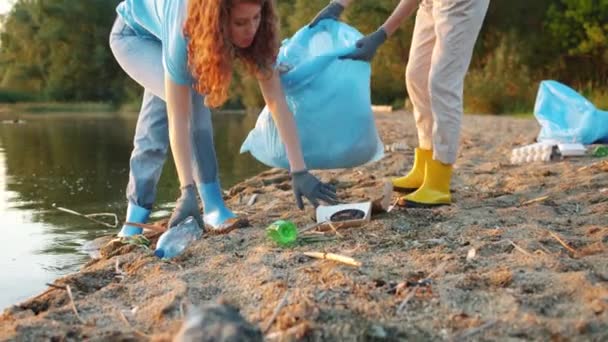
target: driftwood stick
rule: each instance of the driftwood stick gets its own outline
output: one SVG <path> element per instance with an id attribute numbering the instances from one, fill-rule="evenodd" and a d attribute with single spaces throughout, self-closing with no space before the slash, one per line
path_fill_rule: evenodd
<path id="1" fill-rule="evenodd" d="M 352 266 L 359 267 L 363 264 L 362 263 L 352 258 L 336 254 L 331 253 L 313 252 L 304 252 L 303 254 L 310 257 L 314 258 L 334 261 L 343 263 Z"/>
<path id="2" fill-rule="evenodd" d="M 88 215 L 82 214 L 73 210 L 61 207 L 56 207 L 56 209 L 57 209 L 64 212 L 87 219 L 91 221 L 105 226 L 111 228 L 116 228 L 118 225 L 118 220 L 116 215 L 114 214 L 90 214 Z M 115 225 L 111 225 L 105 222 L 98 220 L 94 218 L 96 216 L 114 216 L 115 218 Z"/>
<path id="3" fill-rule="evenodd" d="M 114 218 L 114 227 L 118 227 L 119 221 L 118 216 L 114 213 L 92 213 L 94 214 L 90 214 L 84 215 L 89 218 L 100 217 L 107 217 L 109 216 Z"/>
<path id="4" fill-rule="evenodd" d="M 49 283 L 44 284 L 52 288 L 64 290 L 67 290 L 66 286 L 61 285 L 57 285 Z"/>

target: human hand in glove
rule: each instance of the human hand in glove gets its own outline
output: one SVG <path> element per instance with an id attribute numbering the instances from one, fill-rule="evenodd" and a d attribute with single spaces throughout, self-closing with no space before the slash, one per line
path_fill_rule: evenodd
<path id="1" fill-rule="evenodd" d="M 291 173 L 292 179 L 292 186 L 298 208 L 302 210 L 304 207 L 302 196 L 306 197 L 311 204 L 316 208 L 319 204 L 319 200 L 323 201 L 329 204 L 338 204 L 335 187 L 329 184 L 320 181 L 306 170 Z"/>
<path id="2" fill-rule="evenodd" d="M 383 28 L 379 28 L 378 30 L 358 40 L 356 44 L 356 50 L 350 54 L 340 57 L 340 59 L 350 59 L 363 61 L 370 62 L 376 53 L 379 46 L 385 42 L 387 38 L 387 33 Z"/>
<path id="3" fill-rule="evenodd" d="M 313 19 L 309 25 L 309 29 L 315 27 L 321 20 L 326 19 L 330 19 L 339 20 L 340 15 L 344 11 L 344 7 L 339 3 L 335 1 L 331 1 L 328 5 L 319 12 Z"/>
<path id="4" fill-rule="evenodd" d="M 180 223 L 188 217 L 192 216 L 196 221 L 201 229 L 204 229 L 204 222 L 201 216 L 197 199 L 197 191 L 194 185 L 190 184 L 181 188 L 181 196 L 177 201 L 176 206 L 170 219 L 168 223 L 168 229 Z"/>

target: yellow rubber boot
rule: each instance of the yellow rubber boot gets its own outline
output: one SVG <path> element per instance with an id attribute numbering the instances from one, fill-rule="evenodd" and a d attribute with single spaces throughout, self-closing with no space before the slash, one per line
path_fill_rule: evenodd
<path id="1" fill-rule="evenodd" d="M 421 187 L 416 191 L 406 196 L 402 197 L 403 204 L 407 207 L 433 207 L 443 205 L 447 205 L 451 203 L 450 185 L 452 173 L 452 165 L 448 164 L 444 164 L 439 161 L 431 159 L 426 164 L 424 181 Z"/>
<path id="2" fill-rule="evenodd" d="M 394 190 L 399 192 L 408 193 L 415 191 L 422 186 L 424 179 L 426 161 L 431 160 L 433 155 L 432 150 L 427 150 L 416 147 L 415 151 L 413 167 L 407 175 L 402 177 L 393 179 L 392 182 Z"/>

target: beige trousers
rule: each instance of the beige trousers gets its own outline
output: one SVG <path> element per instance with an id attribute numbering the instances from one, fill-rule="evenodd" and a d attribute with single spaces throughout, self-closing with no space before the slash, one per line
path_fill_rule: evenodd
<path id="1" fill-rule="evenodd" d="M 452 165 L 456 160 L 458 149 L 463 111 L 463 87 L 464 79 L 470 63 L 472 52 L 489 4 L 489 0 L 422 0 L 418 9 L 406 73 L 406 83 L 409 96 L 413 106 L 417 128 L 420 148 L 433 150 L 433 159 Z"/>

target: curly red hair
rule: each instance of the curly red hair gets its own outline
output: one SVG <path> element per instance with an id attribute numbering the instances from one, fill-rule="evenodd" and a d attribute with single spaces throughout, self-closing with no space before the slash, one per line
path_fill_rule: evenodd
<path id="1" fill-rule="evenodd" d="M 210 107 L 219 107 L 228 99 L 234 61 L 238 60 L 243 63 L 247 71 L 253 74 L 266 74 L 271 70 L 276 58 L 279 46 L 278 37 L 278 21 L 273 0 L 190 0 L 187 17 L 184 28 L 184 33 L 188 40 L 188 63 L 195 80 L 195 89 L 201 93 L 206 95 L 205 104 Z M 228 28 L 231 7 L 241 2 L 259 4 L 261 8 L 261 22 L 252 44 L 246 48 L 238 48 L 229 41 Z"/>

